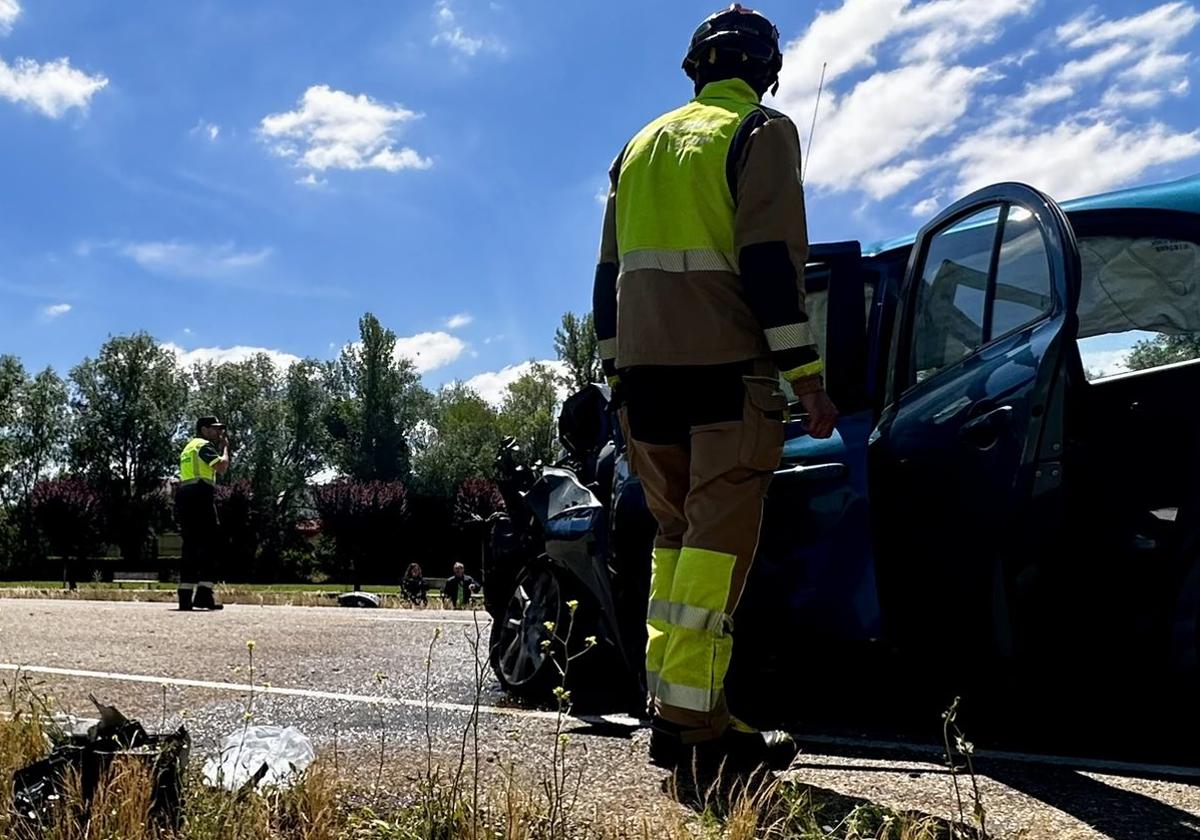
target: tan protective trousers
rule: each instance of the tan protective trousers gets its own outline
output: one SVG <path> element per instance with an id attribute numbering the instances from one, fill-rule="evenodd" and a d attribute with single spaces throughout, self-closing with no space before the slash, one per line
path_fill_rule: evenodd
<path id="1" fill-rule="evenodd" d="M 659 526 L 654 552 L 648 613 L 647 680 L 656 715 L 684 729 L 684 741 L 695 742 L 719 736 L 731 723 L 723 689 L 732 651 L 733 618 L 757 547 L 766 491 L 782 454 L 786 400 L 774 375 L 774 365 L 758 361 L 732 383 L 740 392 L 740 407 L 724 396 L 733 418 L 681 425 L 678 440 L 671 443 L 661 424 L 647 417 L 655 401 L 671 397 L 670 388 L 630 387 L 630 405 L 622 411 L 632 470 L 639 476 L 649 507 Z M 704 385 L 676 390 L 677 402 L 705 401 Z M 715 412 L 678 406 L 684 418 L 710 420 Z"/>

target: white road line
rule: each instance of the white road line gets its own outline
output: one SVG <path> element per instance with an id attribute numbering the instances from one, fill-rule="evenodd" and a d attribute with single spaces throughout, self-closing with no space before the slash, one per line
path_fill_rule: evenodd
<path id="1" fill-rule="evenodd" d="M 475 708 L 470 704 L 429 701 L 395 697 L 198 680 L 42 666 L 34 666 L 0 663 L 0 671 L 115 681 L 245 693 L 253 690 L 256 694 L 298 697 L 352 703 L 457 712 L 470 714 Z M 1003 761 L 1124 775 L 1173 777 L 1188 779 L 1200 779 L 1200 767 L 1192 767 L 1080 758 L 994 750 L 976 750 L 975 759 Z M 800 745 L 830 746 L 893 751 L 941 757 L 945 753 L 942 747 L 917 743 L 807 734 L 796 736 Z M 556 712 L 480 705 L 480 714 L 554 721 L 559 717 Z M 602 723 L 639 729 L 644 723 L 624 714 L 570 716 L 574 721 L 593 724 Z"/>
<path id="2" fill-rule="evenodd" d="M 395 697 L 366 695 L 272 686 L 220 682 L 41 666 L 30 666 L 0 663 L 0 671 L 7 671 L 45 675 L 103 680 L 245 693 L 252 690 L 258 695 L 277 695 L 363 704 L 423 709 L 428 708 L 439 711 L 471 713 L 474 707 L 470 704 L 430 701 Z M 480 705 L 480 714 L 518 717 L 554 721 L 558 716 L 556 712 Z M 580 717 L 576 720 L 594 722 L 596 718 Z"/>
<path id="3" fill-rule="evenodd" d="M 1194 779 L 1200 778 L 1200 767 L 1192 767 L 1069 757 L 996 750 L 977 750 L 972 755 L 977 760 L 989 760 L 1057 767 L 1101 773 L 1107 772 L 1115 775 L 1158 776 Z M 798 735 L 795 740 L 802 746 L 806 745 L 834 747 L 847 747 L 944 757 L 944 747 L 925 744 L 846 737 L 813 735 Z"/>
<path id="4" fill-rule="evenodd" d="M 420 617 L 394 616 L 358 615 L 363 620 L 382 622 L 401 622 L 443 624 L 460 624 L 474 626 L 476 622 L 472 619 L 448 618 L 444 619 Z M 477 622 L 481 628 L 492 624 L 490 616 L 486 618 L 482 618 Z"/>

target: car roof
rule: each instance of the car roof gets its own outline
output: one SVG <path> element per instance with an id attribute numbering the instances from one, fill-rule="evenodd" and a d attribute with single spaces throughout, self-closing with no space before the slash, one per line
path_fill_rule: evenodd
<path id="1" fill-rule="evenodd" d="M 1098 210 L 1149 208 L 1180 211 L 1200 214 L 1200 174 L 1178 180 L 1142 186 L 1070 200 L 1061 203 L 1063 210 L 1068 213 Z M 916 233 L 875 243 L 863 249 L 864 256 L 872 256 L 910 246 L 915 242 Z"/>

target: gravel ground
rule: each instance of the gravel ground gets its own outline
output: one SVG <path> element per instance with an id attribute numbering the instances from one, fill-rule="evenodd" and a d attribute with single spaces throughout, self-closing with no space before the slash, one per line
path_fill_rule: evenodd
<path id="1" fill-rule="evenodd" d="M 87 714 L 89 692 L 151 725 L 188 723 L 198 756 L 214 753 L 223 736 L 241 724 L 249 692 L 237 687 L 250 682 L 248 640 L 254 640 L 254 685 L 356 696 L 339 698 L 268 693 L 256 697 L 256 722 L 296 725 L 328 753 L 336 749 L 341 763 L 370 778 L 379 772 L 382 732 L 383 778 L 399 789 L 416 779 L 427 761 L 425 690 L 427 652 L 437 630 L 429 676 L 428 734 L 436 761 L 453 766 L 467 714 L 457 704 L 471 705 L 476 694 L 471 643 L 477 632 L 472 614 L 435 611 L 409 612 L 234 606 L 219 614 L 181 614 L 161 604 L 0 600 L 0 664 L 105 672 L 111 677 L 30 674 L 65 707 Z M 977 767 L 991 831 L 998 837 L 1143 839 L 1200 837 L 1200 787 L 1181 782 L 985 760 Z M 875 746 L 871 750 L 847 747 L 808 747 L 785 777 L 820 797 L 870 801 L 900 809 L 945 816 L 957 812 L 951 777 L 931 756 Z M 571 721 L 566 725 L 582 777 L 581 804 L 611 814 L 635 816 L 677 807 L 660 792 L 666 775 L 645 762 L 647 732 L 630 721 Z M 552 715 L 517 708 L 504 697 L 487 672 L 481 696 L 480 740 L 486 775 L 498 777 L 509 769 L 535 780 L 547 762 L 555 724 Z M 161 679 L 202 681 L 203 686 L 162 685 Z M 486 646 L 488 628 L 481 612 L 479 630 Z M 12 670 L 0 672 L 0 679 L 12 682 Z"/>

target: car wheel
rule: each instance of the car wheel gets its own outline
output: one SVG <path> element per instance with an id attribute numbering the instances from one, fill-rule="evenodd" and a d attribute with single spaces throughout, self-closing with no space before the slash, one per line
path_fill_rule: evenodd
<path id="1" fill-rule="evenodd" d="M 556 681 L 557 671 L 548 652 L 542 649 L 542 642 L 549 637 L 545 626 L 548 621 L 560 626 L 566 611 L 562 589 L 558 577 L 547 563 L 525 567 L 518 577 L 513 591 L 499 620 L 493 624 L 490 657 L 494 672 L 505 690 L 529 699 L 542 700 L 548 695 Z"/>

